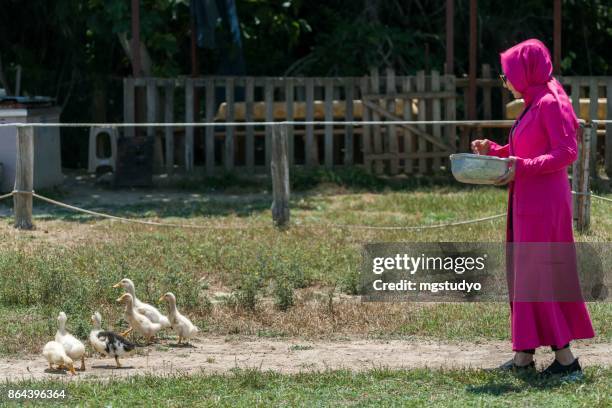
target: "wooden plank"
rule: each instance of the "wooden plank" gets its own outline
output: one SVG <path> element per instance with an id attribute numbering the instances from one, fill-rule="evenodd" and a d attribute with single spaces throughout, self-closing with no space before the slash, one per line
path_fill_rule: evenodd
<path id="1" fill-rule="evenodd" d="M 152 123 L 156 122 L 157 98 L 156 85 L 153 79 L 147 79 L 146 84 L 146 116 L 147 122 Z M 147 125 L 146 132 L 148 139 L 153 139 L 155 136 L 155 128 Z"/>
<path id="2" fill-rule="evenodd" d="M 483 115 L 485 120 L 491 119 L 491 113 L 492 109 L 491 104 L 491 87 L 488 85 L 484 85 L 482 89 L 483 91 Z M 484 79 L 491 79 L 491 70 L 489 64 L 482 64 L 482 75 Z"/>
<path id="3" fill-rule="evenodd" d="M 500 91 L 501 93 L 501 115 L 500 117 L 504 119 L 507 117 L 506 112 L 506 107 L 509 101 L 509 91 L 506 89 L 502 87 Z"/>
<path id="4" fill-rule="evenodd" d="M 574 161 L 572 165 L 572 172 L 571 185 L 572 191 L 580 192 L 581 183 L 580 177 L 581 171 L 581 158 L 583 154 L 584 150 L 584 135 L 585 129 L 583 123 L 577 128 L 578 136 L 578 149 L 577 160 Z M 573 194 L 572 197 L 572 209 L 573 219 L 577 227 L 579 223 L 579 213 L 578 215 L 581 196 Z"/>
<path id="5" fill-rule="evenodd" d="M 589 82 L 589 95 L 590 99 L 589 106 L 589 116 L 591 121 L 598 119 L 598 84 L 596 79 L 592 78 Z M 597 164 L 596 160 L 598 148 L 597 147 L 598 143 L 598 139 L 595 126 L 592 130 L 590 137 L 590 161 L 589 165 L 591 174 L 598 179 Z"/>
<path id="6" fill-rule="evenodd" d="M 371 162 L 369 158 L 371 154 L 372 150 L 371 138 L 372 130 L 369 125 L 364 125 L 362 128 L 362 151 L 364 159 L 364 166 L 366 171 L 371 173 L 372 169 Z M 370 113 L 370 109 L 364 104 L 363 96 L 370 91 L 369 77 L 363 77 L 360 81 L 360 95 L 362 102 L 362 110 L 363 108 L 362 117 L 362 121 L 369 121 L 371 117 Z"/>
<path id="7" fill-rule="evenodd" d="M 246 136 L 246 167 L 249 174 L 254 173 L 255 161 L 255 146 L 254 127 L 250 125 L 245 128 Z M 253 122 L 254 93 L 254 78 L 249 77 L 246 79 L 245 94 L 245 118 L 246 122 Z"/>
<path id="8" fill-rule="evenodd" d="M 194 122 L 194 84 L 193 79 L 187 78 L 185 81 L 185 122 L 190 123 Z M 193 150 L 194 146 L 194 127 L 186 127 L 185 132 L 185 144 L 184 148 L 185 160 L 185 168 L 187 172 L 191 172 L 193 170 L 194 158 Z"/>
<path id="9" fill-rule="evenodd" d="M 14 190 L 17 192 L 13 196 L 15 219 L 15 228 L 26 230 L 30 230 L 34 228 L 32 220 L 33 202 L 33 197 L 31 193 L 33 189 L 34 165 L 34 128 L 29 127 L 17 127 L 17 152 L 15 166 L 15 179 Z"/>
<path id="10" fill-rule="evenodd" d="M 581 82 L 577 79 L 573 79 L 571 82 L 571 95 L 572 105 L 574 109 L 575 114 L 580 118 L 580 101 L 579 103 L 580 94 Z"/>
<path id="11" fill-rule="evenodd" d="M 354 109 L 354 97 L 355 83 L 353 78 L 347 78 L 345 84 L 345 120 L 351 123 L 354 119 L 353 111 Z M 352 165 L 354 161 L 354 129 L 352 125 L 348 125 L 345 130 L 344 153 L 344 165 Z"/>
<path id="12" fill-rule="evenodd" d="M 124 92 L 123 100 L 124 106 L 124 123 L 135 123 L 135 91 L 134 82 L 133 78 L 124 78 L 123 82 Z M 126 137 L 134 137 L 135 133 L 135 129 L 132 127 L 126 127 L 124 133 Z"/>
<path id="13" fill-rule="evenodd" d="M 290 192 L 289 177 L 288 147 L 287 138 L 287 125 L 283 124 L 272 129 L 272 135 L 271 145 L 272 149 L 271 156 L 271 170 L 273 197 L 272 210 L 272 216 L 274 225 L 280 228 L 288 227 L 290 214 L 289 209 Z"/>
<path id="14" fill-rule="evenodd" d="M 456 126 L 451 124 L 446 126 L 446 135 L 444 141 L 450 148 L 450 152 L 456 152 L 457 148 L 457 130 Z M 453 99 L 445 99 L 445 111 L 444 120 L 456 120 L 456 101 L 453 97 Z M 445 75 L 444 80 L 445 90 L 449 92 L 456 93 L 455 82 L 455 76 L 451 75 Z"/>
<path id="15" fill-rule="evenodd" d="M 165 164 L 166 170 L 170 175 L 173 171 L 174 165 L 174 130 L 172 126 L 167 126 L 164 128 L 165 140 Z M 174 95 L 175 89 L 173 81 L 168 81 L 165 83 L 164 104 L 164 121 L 167 123 L 174 123 Z"/>
<path id="16" fill-rule="evenodd" d="M 441 148 L 449 151 L 449 147 L 443 141 L 439 139 L 434 137 L 420 128 L 426 125 L 421 125 L 417 126 L 410 124 L 400 124 L 400 126 L 410 129 L 414 133 L 420 137 Z M 395 121 L 402 121 L 402 118 L 387 111 L 383 109 L 377 105 L 367 101 L 362 101 L 364 107 L 367 107 L 373 111 L 375 111 L 384 117 L 390 120 Z M 422 120 L 419 117 L 418 120 Z"/>
<path id="17" fill-rule="evenodd" d="M 425 91 L 425 79 L 425 72 L 421 70 L 417 72 L 416 81 L 416 85 L 417 91 Z M 426 120 L 426 105 L 424 99 L 419 99 L 418 104 L 418 121 Z M 418 138 L 418 152 L 423 153 L 427 151 L 427 140 L 422 136 Z M 427 160 L 423 159 L 418 159 L 418 165 L 419 173 L 423 174 L 427 172 Z M 417 127 L 424 133 L 426 128 L 425 125 L 418 125 Z"/>
<path id="18" fill-rule="evenodd" d="M 324 130 L 325 128 L 324 145 L 324 159 L 325 167 L 329 169 L 333 168 L 333 155 L 334 151 L 333 134 L 333 126 L 325 124 Z M 333 121 L 333 89 L 334 87 L 331 78 L 325 78 L 324 83 L 324 115 L 325 121 Z"/>
<path id="19" fill-rule="evenodd" d="M 383 153 L 383 144 L 380 125 L 372 125 L 373 150 L 375 154 Z M 376 67 L 370 71 L 371 89 L 377 95 L 380 91 L 380 81 L 378 69 Z M 372 103 L 373 104 L 380 109 L 374 109 L 371 113 L 372 117 L 372 121 L 376 122 L 381 120 L 380 111 L 385 109 L 380 108 L 380 99 Z M 384 170 L 384 163 L 378 160 L 373 162 L 375 174 L 381 174 Z"/>
<path id="20" fill-rule="evenodd" d="M 397 92 L 381 94 L 370 94 L 364 95 L 363 99 L 373 101 L 383 100 L 406 99 L 410 98 L 429 99 L 447 99 L 456 98 L 456 95 L 450 92 L 442 92 L 425 91 L 423 92 Z M 395 77 L 397 81 L 401 77 Z"/>
<path id="21" fill-rule="evenodd" d="M 570 79 L 572 106 L 577 117 L 580 117 L 580 108 L 579 104 L 580 92 L 580 81 L 577 79 Z M 572 187 L 574 191 L 579 191 L 579 181 L 580 167 L 579 160 L 575 160 L 572 166 Z M 578 220 L 578 212 L 579 196 L 574 195 L 572 199 L 574 212 L 574 219 Z M 579 155 L 582 151 L 584 149 L 583 145 L 584 129 L 582 129 L 581 134 L 582 136 L 579 142 Z"/>
<path id="22" fill-rule="evenodd" d="M 399 153 L 398 142 L 398 137 L 395 125 L 389 125 L 387 128 L 388 152 L 396 155 Z M 395 73 L 393 69 L 389 68 L 386 71 L 386 92 L 396 93 L 396 84 Z M 390 161 L 389 169 L 391 175 L 397 175 L 399 168 L 399 159 L 393 157 Z M 390 112 L 395 113 L 396 111 L 396 104 L 395 99 L 391 99 L 388 103 L 387 107 Z"/>
<path id="23" fill-rule="evenodd" d="M 440 99 L 432 99 L 432 120 L 437 121 L 441 120 L 441 103 Z M 434 70 L 431 73 L 431 86 L 433 92 L 440 91 L 441 86 L 440 81 L 440 76 L 438 71 Z M 442 139 L 442 130 L 440 125 L 433 124 L 432 127 L 432 135 L 437 138 Z M 441 161 L 439 157 L 435 157 L 433 161 L 433 170 L 439 173 L 441 165 Z"/>
<path id="24" fill-rule="evenodd" d="M 287 78 L 285 81 L 285 89 L 286 111 L 286 121 L 293 121 L 294 117 L 295 86 L 295 82 L 293 78 Z M 286 128 L 287 134 L 288 156 L 289 162 L 289 166 L 293 165 L 295 161 L 294 129 L 294 125 L 287 125 Z"/>
<path id="25" fill-rule="evenodd" d="M 577 169 L 579 173 L 575 173 L 576 183 L 572 183 L 575 188 L 575 191 L 583 193 L 574 197 L 576 197 L 575 203 L 578 204 L 573 208 L 577 214 L 576 218 L 577 222 L 577 229 L 582 232 L 586 231 L 588 228 L 588 223 L 587 200 L 589 197 L 585 194 L 589 192 L 589 181 L 590 149 L 592 133 L 593 125 L 588 123 L 584 126 L 582 136 L 582 148 L 579 152 L 577 163 L 578 163 Z"/>
<path id="26" fill-rule="evenodd" d="M 235 128 L 232 126 L 226 126 L 225 133 L 224 169 L 229 172 L 234 170 L 235 148 L 235 142 L 234 138 Z M 225 96 L 227 109 L 226 110 L 226 122 L 234 122 L 235 113 L 234 94 L 235 96 L 234 78 L 227 78 L 225 88 Z"/>
<path id="27" fill-rule="evenodd" d="M 451 153 L 448 151 L 429 151 L 425 152 L 401 153 L 395 154 L 387 153 L 375 154 L 371 155 L 378 160 L 389 160 L 394 157 L 415 159 L 424 158 L 439 158 L 448 156 Z"/>
<path id="28" fill-rule="evenodd" d="M 272 78 L 266 78 L 264 89 L 264 98 L 266 110 L 266 122 L 274 122 L 274 84 Z M 268 170 L 270 168 L 271 150 L 272 126 L 266 126 L 265 139 L 265 165 Z"/>
<path id="29" fill-rule="evenodd" d="M 158 117 L 159 95 L 157 87 L 157 81 L 154 79 L 147 79 L 146 84 L 146 122 L 153 123 L 159 122 Z M 146 128 L 147 138 L 151 140 L 153 144 L 153 165 L 154 171 L 161 171 L 164 167 L 164 160 L 162 142 L 155 127 L 149 126 Z"/>
<path id="30" fill-rule="evenodd" d="M 214 127 L 209 126 L 205 128 L 205 164 L 207 176 L 213 176 L 215 171 L 215 131 Z M 205 119 L 207 123 L 214 123 L 216 111 L 215 100 L 215 84 L 213 79 L 210 78 L 205 81 Z"/>
<path id="31" fill-rule="evenodd" d="M 612 178 L 612 123 L 607 123 L 605 126 L 605 169 L 609 178 Z M 606 93 L 607 105 L 606 120 L 611 121 L 612 119 L 612 79 L 608 79 L 606 86 Z"/>
<path id="32" fill-rule="evenodd" d="M 307 166 L 312 167 L 318 165 L 318 153 L 314 133 L 314 126 L 311 124 L 306 125 L 305 161 Z M 314 82 L 313 78 L 306 78 L 305 86 L 306 90 L 306 122 L 312 122 L 314 119 Z"/>
<path id="33" fill-rule="evenodd" d="M 410 156 L 414 150 L 413 146 L 415 141 L 412 131 L 407 127 L 403 127 L 403 140 L 404 148 L 403 153 L 405 158 L 404 161 L 404 172 L 411 175 L 414 171 L 414 162 Z M 403 118 L 408 121 L 413 120 L 412 111 L 412 98 L 404 99 L 403 114 Z M 405 93 L 410 93 L 411 87 L 412 77 L 405 77 L 402 82 L 402 91 Z"/>

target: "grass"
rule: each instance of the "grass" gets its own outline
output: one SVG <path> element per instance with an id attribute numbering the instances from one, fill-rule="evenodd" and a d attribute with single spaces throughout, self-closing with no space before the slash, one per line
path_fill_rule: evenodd
<path id="1" fill-rule="evenodd" d="M 104 406 L 121 407 L 144 406 L 156 407 L 215 406 L 241 407 L 266 406 L 400 406 L 413 407 L 430 406 L 437 407 L 493 406 L 604 407 L 612 405 L 612 398 L 609 391 L 612 378 L 612 369 L 590 367 L 585 372 L 585 378 L 577 382 L 568 382 L 557 379 L 543 380 L 533 376 L 525 377 L 474 370 L 392 370 L 384 368 L 374 368 L 366 372 L 332 371 L 286 375 L 254 369 L 242 369 L 226 375 L 205 375 L 162 377 L 140 376 L 124 380 L 59 382 L 55 381 L 27 381 L 4 385 L 4 389 L 51 389 L 66 388 L 68 399 L 53 403 L 33 401 L 31 405 L 60 406 Z M 22 406 L 14 402 L 5 406 Z"/>
<path id="2" fill-rule="evenodd" d="M 373 337 L 423 336 L 444 339 L 508 339 L 507 306 L 502 304 L 365 304 L 342 300 L 357 292 L 361 244 L 369 242 L 503 241 L 505 222 L 501 219 L 466 226 L 418 231 L 381 231 L 327 227 L 327 223 L 378 225 L 403 225 L 432 224 L 480 217 L 505 212 L 507 195 L 503 189 L 484 187 L 472 188 L 421 182 L 385 185 L 359 174 L 337 176 L 322 172 L 320 180 L 335 184 L 298 192 L 292 198 L 292 227 L 282 233 L 272 228 L 269 209 L 270 195 L 266 191 L 244 194 L 163 194 L 163 199 L 150 204 L 147 200 L 125 204 L 97 197 L 81 202 L 85 208 L 97 208 L 121 215 L 159 218 L 168 222 L 227 226 L 244 225 L 249 229 L 194 230 L 170 229 L 112 223 L 72 214 L 36 202 L 37 228 L 34 232 L 15 232 L 7 222 L 0 230 L 0 355 L 37 352 L 45 340 L 55 332 L 57 314 L 61 309 L 69 315 L 68 327 L 78 336 L 85 337 L 89 330 L 89 317 L 95 309 L 102 313 L 104 326 L 125 327 L 121 311 L 114 301 L 121 292 L 110 287 L 125 276 L 134 279 L 139 298 L 154 303 L 166 290 L 175 292 L 182 311 L 193 317 L 202 329 L 210 334 L 320 337 L 355 335 Z M 612 221 L 607 203 L 592 202 L 592 232 L 577 236 L 577 240 L 609 242 L 612 235 Z M 612 305 L 591 303 L 590 310 L 598 332 L 598 341 L 610 341 L 612 334 L 608 324 L 612 317 Z M 300 186 L 309 186 L 307 180 L 293 182 Z M 70 194 L 62 193 L 64 201 L 71 202 Z"/>

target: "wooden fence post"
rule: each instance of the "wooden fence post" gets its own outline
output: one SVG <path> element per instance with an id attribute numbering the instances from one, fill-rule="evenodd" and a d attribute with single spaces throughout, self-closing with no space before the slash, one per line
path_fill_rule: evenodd
<path id="1" fill-rule="evenodd" d="M 573 169 L 579 171 L 573 177 L 577 178 L 573 182 L 574 190 L 577 194 L 575 211 L 577 212 L 577 226 L 578 231 L 583 232 L 589 231 L 590 223 L 590 156 L 592 132 L 594 128 L 594 123 L 587 123 L 583 128 L 582 135 L 578 157 L 578 165 Z"/>
<path id="2" fill-rule="evenodd" d="M 272 216 L 275 226 L 282 228 L 286 227 L 289 222 L 289 198 L 290 194 L 288 154 L 287 125 L 284 124 L 279 126 L 271 126 L 272 139 L 271 144 L 272 151 L 271 158 L 271 170 L 273 193 Z"/>
<path id="3" fill-rule="evenodd" d="M 15 184 L 14 189 L 16 192 L 14 196 L 15 228 L 29 230 L 34 228 L 32 221 L 32 217 L 33 197 L 31 193 L 33 189 L 34 155 L 34 132 L 31 126 L 24 127 L 20 126 L 17 129 L 17 148 L 16 167 Z"/>

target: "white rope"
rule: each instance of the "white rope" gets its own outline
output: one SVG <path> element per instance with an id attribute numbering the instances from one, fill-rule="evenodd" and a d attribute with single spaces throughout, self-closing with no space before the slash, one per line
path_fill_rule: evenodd
<path id="1" fill-rule="evenodd" d="M 0 201 L 11 197 L 14 195 L 14 192 L 13 192 L 3 195 L 0 196 Z"/>
<path id="2" fill-rule="evenodd" d="M 304 125 L 323 126 L 327 125 L 346 126 L 379 125 L 437 125 L 457 125 L 476 126 L 482 124 L 493 124 L 507 126 L 511 126 L 515 120 L 424 120 L 420 121 L 416 120 L 390 120 L 388 121 L 274 121 L 252 122 L 182 122 L 162 123 L 158 122 L 144 123 L 38 123 L 25 123 L 21 122 L 5 123 L 0 123 L 0 127 L 12 126 L 17 127 L 67 127 L 71 128 L 78 127 L 101 127 L 114 128 L 137 127 L 141 128 L 152 127 L 213 127 L 218 126 L 235 127 L 258 126 Z"/>
<path id="3" fill-rule="evenodd" d="M 111 215 L 93 211 L 66 204 L 40 195 L 33 192 L 32 196 L 48 203 L 74 211 L 84 213 L 90 215 L 122 222 L 132 223 L 153 226 L 192 229 L 205 229 L 209 230 L 214 229 L 247 229 L 247 226 L 221 226 L 205 225 L 183 224 L 164 223 L 126 218 Z"/>
<path id="4" fill-rule="evenodd" d="M 581 192 L 572 191 L 572 194 L 577 195 L 588 196 L 601 200 L 605 201 L 612 202 L 612 199 L 608 198 L 593 194 L 592 192 L 585 193 Z"/>
<path id="5" fill-rule="evenodd" d="M 591 193 L 590 196 L 594 198 L 609 202 L 612 202 L 612 199 L 596 195 L 595 195 Z"/>

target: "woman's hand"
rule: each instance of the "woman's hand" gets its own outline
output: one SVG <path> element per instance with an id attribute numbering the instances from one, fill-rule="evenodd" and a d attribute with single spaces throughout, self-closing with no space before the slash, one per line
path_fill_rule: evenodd
<path id="1" fill-rule="evenodd" d="M 509 159 L 508 164 L 508 168 L 507 172 L 496 180 L 494 184 L 497 185 L 504 185 L 514 180 L 515 176 L 516 166 L 516 159 L 518 159 L 514 156 L 511 156 L 507 159 Z"/>
<path id="2" fill-rule="evenodd" d="M 478 139 L 471 142 L 471 147 L 472 151 L 476 154 L 483 155 L 487 155 L 490 149 L 490 141 L 487 139 Z"/>

